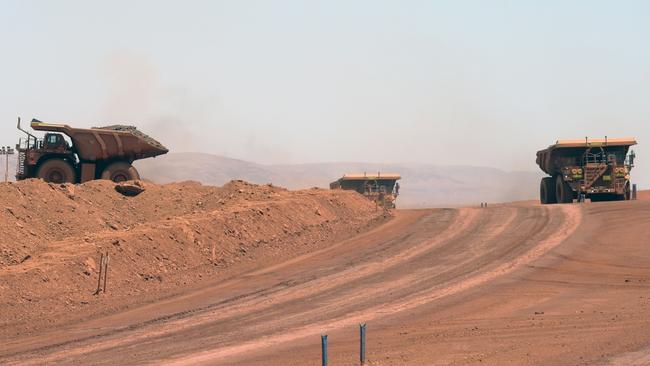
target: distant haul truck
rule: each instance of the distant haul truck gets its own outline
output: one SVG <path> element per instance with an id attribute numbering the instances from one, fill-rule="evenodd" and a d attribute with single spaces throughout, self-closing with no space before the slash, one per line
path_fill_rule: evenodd
<path id="1" fill-rule="evenodd" d="M 139 179 L 139 174 L 131 164 L 136 160 L 152 157 L 168 153 L 168 149 L 157 141 L 139 131 L 133 126 L 117 125 L 87 129 L 74 128 L 64 124 L 56 124 L 44 123 L 35 119 L 31 121 L 31 129 L 47 132 L 42 139 L 21 128 L 19 117 L 17 128 L 26 134 L 27 138 L 21 138 L 17 144 L 18 160 L 16 179 L 39 178 L 51 183 L 81 183 L 96 179 L 106 179 L 118 182 Z M 63 136 L 69 137 L 71 145 Z"/>
<path id="2" fill-rule="evenodd" d="M 540 200 L 542 204 L 569 203 L 578 198 L 589 198 L 593 201 L 629 200 L 631 192 L 630 181 L 630 172 L 634 165 L 635 153 L 629 149 L 638 142 L 633 138 L 607 138 L 603 139 L 567 140 L 560 140 L 546 149 L 537 152 L 537 165 L 550 176 L 542 179 L 540 187 Z"/>
<path id="3" fill-rule="evenodd" d="M 329 188 L 334 189 L 354 190 L 380 205 L 389 208 L 394 208 L 396 200 L 399 194 L 399 184 L 397 181 L 401 179 L 400 174 L 388 174 L 379 172 L 375 175 L 368 175 L 367 173 L 359 174 L 346 174 L 341 178 L 331 183 Z"/>

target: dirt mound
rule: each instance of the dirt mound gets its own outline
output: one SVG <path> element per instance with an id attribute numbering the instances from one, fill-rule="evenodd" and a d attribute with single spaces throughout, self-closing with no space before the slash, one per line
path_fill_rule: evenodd
<path id="1" fill-rule="evenodd" d="M 255 185 L 240 181 L 233 181 L 221 187 L 204 186 L 193 181 L 163 185 L 145 183 L 145 191 L 134 198 L 117 193 L 113 182 L 98 180 L 79 185 L 45 183 L 39 180 L 27 180 L 15 183 L 0 184 L 0 281 L 0 325 L 23 330 L 42 328 L 35 320 L 46 316 L 53 325 L 64 316 L 85 317 L 164 297 L 182 288 L 217 278 L 239 268 L 246 268 L 246 263 L 270 263 L 302 254 L 322 247 L 332 240 L 351 235 L 384 219 L 387 215 L 362 196 L 352 192 L 315 189 L 299 191 L 291 191 L 270 185 Z M 111 255 L 107 294 L 95 296 L 101 252 Z"/>

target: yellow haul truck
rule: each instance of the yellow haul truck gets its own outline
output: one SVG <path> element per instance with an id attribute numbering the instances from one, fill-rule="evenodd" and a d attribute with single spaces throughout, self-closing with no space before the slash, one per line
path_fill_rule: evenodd
<path id="1" fill-rule="evenodd" d="M 74 128 L 64 124 L 44 123 L 35 119 L 30 122 L 33 130 L 46 132 L 43 138 L 39 138 L 30 132 L 22 129 L 19 117 L 17 128 L 28 136 L 20 139 L 17 145 L 18 161 L 16 179 L 40 178 L 48 182 L 59 183 L 81 183 L 96 179 L 108 179 L 116 182 L 139 179 L 139 174 L 132 164 L 135 160 L 158 156 L 167 153 L 168 149 L 157 141 L 139 131 L 133 126 L 116 125 L 86 129 Z M 71 144 L 63 136 L 70 138 Z"/>
<path id="2" fill-rule="evenodd" d="M 630 177 L 630 172 L 634 166 L 635 153 L 629 149 L 638 142 L 633 138 L 619 138 L 587 139 L 581 140 L 560 140 L 546 149 L 537 152 L 536 162 L 543 171 L 550 176 L 543 178 L 540 185 L 540 200 L 542 204 L 569 203 L 578 198 L 589 198 L 594 201 L 629 200 L 631 192 Z"/>
<path id="3" fill-rule="evenodd" d="M 396 200 L 399 194 L 399 184 L 398 182 L 401 178 L 400 174 L 384 173 L 379 172 L 375 175 L 370 175 L 366 173 L 360 174 L 346 174 L 341 178 L 329 184 L 331 189 L 337 189 L 354 190 L 381 205 L 388 208 L 394 208 Z"/>

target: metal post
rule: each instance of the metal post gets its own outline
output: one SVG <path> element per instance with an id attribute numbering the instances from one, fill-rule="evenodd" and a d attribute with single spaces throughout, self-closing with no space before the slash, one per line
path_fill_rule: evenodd
<path id="1" fill-rule="evenodd" d="M 107 279 L 108 267 L 110 258 L 108 253 L 106 253 L 106 257 L 104 273 L 104 281 L 103 292 L 105 293 L 107 292 L 106 288 L 107 283 Z"/>
<path id="2" fill-rule="evenodd" d="M 105 254 L 101 253 L 101 257 L 100 261 L 99 270 L 98 283 L 95 295 L 97 295 L 100 293 L 101 287 L 102 274 L 104 265 L 104 259 L 105 261 L 104 255 Z"/>
<path id="3" fill-rule="evenodd" d="M 636 200 L 637 198 L 637 184 L 633 184 L 632 187 L 632 200 Z"/>
<path id="4" fill-rule="evenodd" d="M 363 365 L 365 364 L 366 356 L 366 324 L 364 323 L 359 325 L 360 331 L 360 364 Z"/>
<path id="5" fill-rule="evenodd" d="M 327 355 L 328 350 L 328 346 L 327 335 L 321 335 L 322 353 L 322 366 L 327 366 L 328 362 L 328 353 Z"/>

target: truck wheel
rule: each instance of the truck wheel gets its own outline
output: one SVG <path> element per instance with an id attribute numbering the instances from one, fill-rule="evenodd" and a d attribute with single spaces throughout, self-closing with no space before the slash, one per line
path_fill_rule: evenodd
<path id="1" fill-rule="evenodd" d="M 73 167 L 69 163 L 64 160 L 54 158 L 56 159 L 49 159 L 39 165 L 37 172 L 37 177 L 44 180 L 45 182 L 61 184 L 62 183 L 76 183 L 76 173 Z"/>
<path id="2" fill-rule="evenodd" d="M 621 200 L 631 200 L 631 191 L 629 181 L 625 186 L 624 193 L 621 198 Z"/>
<path id="3" fill-rule="evenodd" d="M 540 190 L 540 202 L 543 204 L 552 204 L 557 203 L 557 199 L 555 193 L 554 181 L 552 177 L 545 177 L 541 179 Z"/>
<path id="4" fill-rule="evenodd" d="M 559 203 L 569 203 L 573 202 L 573 191 L 569 185 L 565 182 L 561 175 L 558 175 L 556 179 L 556 191 L 555 189 L 557 201 Z"/>
<path id="5" fill-rule="evenodd" d="M 630 182 L 626 182 L 628 183 L 625 183 L 625 190 L 622 196 L 623 196 L 622 199 L 624 201 L 628 201 L 632 199 L 632 191 L 630 188 Z"/>
<path id="6" fill-rule="evenodd" d="M 111 164 L 102 172 L 101 179 L 105 179 L 110 180 L 114 182 L 121 182 L 131 180 L 139 180 L 140 178 L 139 174 L 135 168 L 130 164 L 126 162 L 116 162 Z"/>

